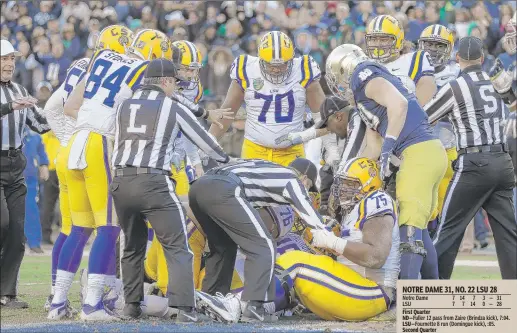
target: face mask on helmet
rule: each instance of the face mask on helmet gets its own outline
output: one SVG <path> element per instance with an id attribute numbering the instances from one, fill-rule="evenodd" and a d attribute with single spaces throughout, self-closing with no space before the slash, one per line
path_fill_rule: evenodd
<path id="1" fill-rule="evenodd" d="M 393 55 L 397 41 L 395 37 L 390 35 L 384 34 L 367 34 L 365 38 L 366 45 L 366 49 L 368 56 L 372 59 L 382 62 L 389 60 Z"/>
<path id="2" fill-rule="evenodd" d="M 358 179 L 350 178 L 339 177 L 334 180 L 337 184 L 333 187 L 334 193 L 331 193 L 338 199 L 340 207 L 341 207 L 345 214 L 348 214 L 353 208 L 364 196 L 363 189 L 361 182 Z"/>
<path id="3" fill-rule="evenodd" d="M 260 60 L 260 66 L 261 72 L 265 79 L 270 82 L 274 84 L 279 84 L 283 82 L 288 78 L 292 71 L 292 67 L 293 65 L 292 60 L 286 62 L 275 64 L 268 63 L 264 60 Z"/>
<path id="4" fill-rule="evenodd" d="M 325 75 L 326 82 L 333 95 L 339 98 L 340 99 L 345 100 L 350 102 L 351 99 L 353 99 L 353 94 L 351 90 L 352 89 L 347 88 L 341 84 L 338 83 L 336 78 L 334 74 L 328 71 Z"/>
<path id="5" fill-rule="evenodd" d="M 448 59 L 450 52 L 450 48 L 448 44 L 440 41 L 424 40 L 419 41 L 419 47 L 420 49 L 429 53 L 433 66 L 440 66 L 445 64 L 449 59 Z"/>
<path id="6" fill-rule="evenodd" d="M 190 66 L 180 65 L 178 69 L 177 75 L 178 81 L 178 87 L 189 90 L 195 89 L 199 81 L 200 65 L 199 67 L 195 66 Z"/>

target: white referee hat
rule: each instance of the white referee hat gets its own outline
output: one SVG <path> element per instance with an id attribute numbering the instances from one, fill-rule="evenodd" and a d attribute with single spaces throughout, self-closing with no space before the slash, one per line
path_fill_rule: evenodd
<path id="1" fill-rule="evenodd" d="M 0 43 L 0 56 L 5 56 L 14 53 L 14 55 L 18 56 L 22 54 L 21 53 L 15 49 L 11 43 L 7 40 L 2 39 Z"/>

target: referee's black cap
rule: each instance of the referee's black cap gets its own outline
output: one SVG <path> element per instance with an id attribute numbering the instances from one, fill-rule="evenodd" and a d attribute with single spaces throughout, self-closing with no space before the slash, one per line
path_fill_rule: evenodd
<path id="1" fill-rule="evenodd" d="M 145 78 L 158 77 L 177 77 L 177 71 L 176 67 L 172 61 L 164 58 L 158 58 L 151 61 L 148 65 L 145 74 Z"/>
<path id="2" fill-rule="evenodd" d="M 318 172 L 317 168 L 314 163 L 307 159 L 299 157 L 292 161 L 287 167 L 294 169 L 303 175 L 306 175 L 308 179 L 310 179 L 312 183 L 312 187 L 309 190 L 309 192 L 318 192 L 316 185 L 317 178 L 318 176 Z"/>
<path id="3" fill-rule="evenodd" d="M 321 119 L 316 123 L 315 128 L 317 129 L 326 128 L 329 117 L 337 112 L 343 111 L 344 112 L 350 111 L 352 108 L 348 102 L 335 96 L 331 96 L 326 98 L 324 102 L 320 108 L 320 115 Z"/>
<path id="4" fill-rule="evenodd" d="M 468 61 L 472 60 L 476 60 L 480 59 L 483 55 L 483 41 L 476 37 L 472 36 L 468 36 L 460 39 L 459 43 L 458 54 L 460 58 Z"/>

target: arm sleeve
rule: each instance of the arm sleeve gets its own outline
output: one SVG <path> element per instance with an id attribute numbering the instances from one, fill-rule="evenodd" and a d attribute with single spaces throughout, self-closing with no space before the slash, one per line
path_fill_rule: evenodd
<path id="1" fill-rule="evenodd" d="M 347 161 L 358 156 L 362 149 L 365 145 L 366 129 L 366 124 L 362 120 L 358 112 L 356 110 L 353 114 L 348 124 L 348 135 L 344 151 L 342 155 L 338 170 L 340 170 L 343 168 Z"/>
<path id="2" fill-rule="evenodd" d="M 411 63 L 409 73 L 410 78 L 414 81 L 416 85 L 421 77 L 426 76 L 433 76 L 435 72 L 433 67 L 430 61 L 430 57 L 428 53 L 423 51 L 418 51 L 414 53 Z"/>
<path id="3" fill-rule="evenodd" d="M 49 165 L 49 161 L 48 156 L 45 150 L 45 146 L 44 146 L 42 138 L 41 139 L 41 135 L 38 141 L 38 146 L 37 151 L 38 149 L 37 157 L 38 155 L 38 161 L 40 166 L 47 165 Z"/>
<path id="4" fill-rule="evenodd" d="M 40 134 L 46 133 L 46 132 L 50 131 L 50 127 L 45 118 L 35 109 L 38 107 L 28 108 L 27 111 L 26 124 L 34 131 Z"/>
<path id="5" fill-rule="evenodd" d="M 195 117 L 203 117 L 205 113 L 205 109 L 194 103 L 189 100 L 185 97 L 180 94 L 175 94 L 170 98 L 174 101 L 178 102 L 182 104 L 193 113 Z"/>
<path id="6" fill-rule="evenodd" d="M 454 105 L 455 101 L 454 95 L 450 83 L 448 83 L 442 87 L 431 101 L 430 101 L 423 107 L 429 118 L 429 123 L 433 123 L 441 118 L 446 115 L 453 110 Z"/>
<path id="7" fill-rule="evenodd" d="M 230 78 L 238 83 L 242 90 L 246 90 L 249 85 L 249 81 L 246 69 L 247 69 L 248 55 L 239 55 L 233 62 L 231 66 L 230 73 Z"/>
<path id="8" fill-rule="evenodd" d="M 305 188 L 301 182 L 297 179 L 294 179 L 287 184 L 283 194 L 284 196 L 289 202 L 293 208 L 307 225 L 313 228 L 324 229 L 325 227 L 323 220 L 321 216 L 312 205 L 311 201 Z"/>
<path id="9" fill-rule="evenodd" d="M 1 104 L 0 109 L 1 117 L 3 117 L 8 114 L 12 112 L 11 104 L 9 103 L 4 103 L 6 104 Z"/>
<path id="10" fill-rule="evenodd" d="M 173 103 L 173 105 L 177 110 L 176 114 L 179 125 L 183 133 L 195 144 L 208 155 L 216 161 L 225 163 L 229 161 L 229 157 L 217 142 L 199 123 L 188 109 L 184 106 L 178 103 Z"/>

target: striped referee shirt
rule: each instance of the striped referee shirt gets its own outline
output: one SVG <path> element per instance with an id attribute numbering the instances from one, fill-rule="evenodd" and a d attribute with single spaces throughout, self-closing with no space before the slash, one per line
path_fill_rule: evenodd
<path id="1" fill-rule="evenodd" d="M 326 228 L 320 215 L 312 205 L 307 191 L 302 183 L 298 178 L 298 174 L 295 170 L 270 162 L 262 160 L 243 160 L 238 162 L 212 169 L 210 171 L 219 174 L 231 173 L 237 176 L 241 181 L 246 199 L 253 205 L 258 207 L 284 205 L 291 205 L 306 224 L 314 228 Z"/>
<path id="2" fill-rule="evenodd" d="M 149 85 L 140 87 L 131 98 L 122 102 L 118 108 L 116 116 L 116 126 L 114 150 L 112 160 L 112 166 L 116 168 L 127 167 L 133 167 L 152 168 L 170 171 L 179 131 L 185 135 L 196 145 L 212 158 L 220 162 L 227 162 L 230 158 L 222 149 L 214 138 L 202 127 L 189 109 L 183 105 L 174 101 L 167 97 L 162 89 L 153 85 Z"/>
<path id="3" fill-rule="evenodd" d="M 504 110 L 505 106 L 503 101 L 495 90 L 487 74 L 483 72 L 480 65 L 475 65 L 467 68 L 461 72 L 458 78 L 449 82 L 442 87 L 436 95 L 424 108 L 428 115 L 430 124 L 447 115 L 453 126 L 457 145 L 457 149 L 486 145 L 503 144 L 507 141 L 502 129 L 505 118 Z"/>
<path id="4" fill-rule="evenodd" d="M 349 160 L 359 156 L 359 153 L 364 149 L 366 142 L 365 138 L 366 136 L 366 125 L 360 116 L 358 111 L 354 108 L 350 114 L 349 119 L 347 132 L 347 136 L 345 148 L 341 157 L 341 161 L 339 164 L 338 171 L 340 171 Z"/>
<path id="5" fill-rule="evenodd" d="M 2 114 L 1 150 L 6 151 L 12 149 L 20 149 L 22 145 L 23 134 L 25 125 L 29 126 L 35 132 L 42 134 L 50 130 L 50 128 L 45 118 L 37 112 L 35 107 L 18 110 L 15 110 L 7 114 Z M 27 89 L 19 84 L 9 81 L 9 82 L 0 82 L 0 103 L 2 106 L 15 100 L 17 94 L 24 97 L 28 95 Z"/>

